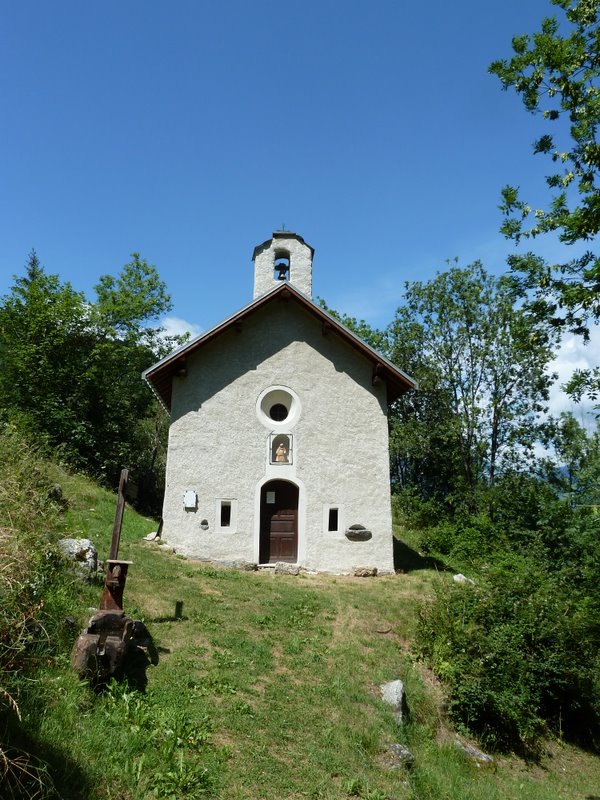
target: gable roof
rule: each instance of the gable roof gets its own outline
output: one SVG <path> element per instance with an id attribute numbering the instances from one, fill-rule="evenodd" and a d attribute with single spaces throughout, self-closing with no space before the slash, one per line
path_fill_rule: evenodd
<path id="1" fill-rule="evenodd" d="M 291 284 L 284 281 L 208 331 L 196 337 L 178 348 L 143 372 L 142 377 L 150 386 L 166 410 L 171 410 L 172 377 L 186 375 L 186 359 L 224 332 L 241 324 L 243 320 L 257 310 L 272 302 L 277 298 L 295 301 L 314 316 L 323 325 L 323 334 L 334 333 L 373 363 L 373 384 L 383 381 L 388 385 L 388 401 L 392 401 L 402 394 L 416 388 L 416 382 L 405 373 Z"/>

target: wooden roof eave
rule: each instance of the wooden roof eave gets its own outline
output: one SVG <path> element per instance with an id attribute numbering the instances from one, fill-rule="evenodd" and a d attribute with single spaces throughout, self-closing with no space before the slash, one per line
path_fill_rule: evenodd
<path id="1" fill-rule="evenodd" d="M 271 302 L 278 294 L 283 299 L 295 298 L 307 311 L 320 320 L 328 332 L 332 331 L 339 335 L 372 362 L 374 371 L 374 379 L 384 380 L 388 387 L 388 399 L 390 403 L 402 394 L 418 387 L 416 382 L 349 329 L 316 304 L 312 300 L 286 281 L 272 289 L 214 327 L 181 346 L 142 373 L 142 377 L 150 386 L 165 409 L 170 411 L 172 382 L 174 376 L 182 373 L 182 368 L 188 356 L 232 327 L 240 331 L 242 321 L 247 315 Z"/>

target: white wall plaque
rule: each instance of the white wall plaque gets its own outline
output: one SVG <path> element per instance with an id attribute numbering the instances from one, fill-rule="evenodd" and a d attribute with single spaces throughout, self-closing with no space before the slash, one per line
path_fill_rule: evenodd
<path id="1" fill-rule="evenodd" d="M 183 498 L 184 508 L 187 509 L 196 509 L 197 505 L 197 495 L 195 491 L 191 490 L 187 490 L 184 494 Z"/>

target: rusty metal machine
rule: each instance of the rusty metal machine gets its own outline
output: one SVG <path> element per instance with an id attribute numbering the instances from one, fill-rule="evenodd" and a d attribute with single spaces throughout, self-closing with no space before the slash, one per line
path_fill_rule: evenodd
<path id="1" fill-rule="evenodd" d="M 103 684 L 112 678 L 122 678 L 140 667 L 140 650 L 144 654 L 150 651 L 152 663 L 156 663 L 150 635 L 142 622 L 133 620 L 126 616 L 123 607 L 123 597 L 128 569 L 132 562 L 117 558 L 118 554 L 125 502 L 125 494 L 129 470 L 123 469 L 120 476 L 117 505 L 109 557 L 105 563 L 106 574 L 104 587 L 98 611 L 94 614 L 74 645 L 71 658 L 72 665 L 80 677 L 88 680 L 95 685 Z M 144 664 L 149 661 L 143 654 Z"/>

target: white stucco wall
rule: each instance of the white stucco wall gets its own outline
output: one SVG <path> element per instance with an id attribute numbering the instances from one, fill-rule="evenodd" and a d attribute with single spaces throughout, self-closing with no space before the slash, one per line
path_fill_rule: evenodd
<path id="1" fill-rule="evenodd" d="M 371 386 L 372 365 L 333 333 L 323 337 L 320 323 L 294 302 L 275 301 L 245 318 L 240 332 L 229 331 L 188 358 L 187 377 L 174 378 L 164 512 L 164 538 L 178 550 L 191 556 L 221 560 L 258 560 L 260 486 L 271 477 L 289 479 L 300 487 L 299 512 L 298 563 L 308 568 L 336 572 L 350 571 L 356 565 L 371 565 L 385 571 L 393 569 L 385 385 Z M 297 396 L 302 410 L 291 428 L 284 423 L 267 427 L 259 420 L 255 406 L 262 391 L 273 385 L 289 387 Z M 276 427 L 293 435 L 293 465 L 269 465 L 267 439 Z M 343 533 L 346 527 L 358 522 L 374 534 L 368 542 L 350 542 Z M 220 529 L 218 517 L 219 499 L 232 500 L 232 526 Z M 328 506 L 339 507 L 341 529 L 337 533 L 325 531 Z M 187 489 L 198 493 L 197 509 L 184 510 L 183 496 Z M 200 528 L 203 520 L 208 521 L 208 530 Z"/>

